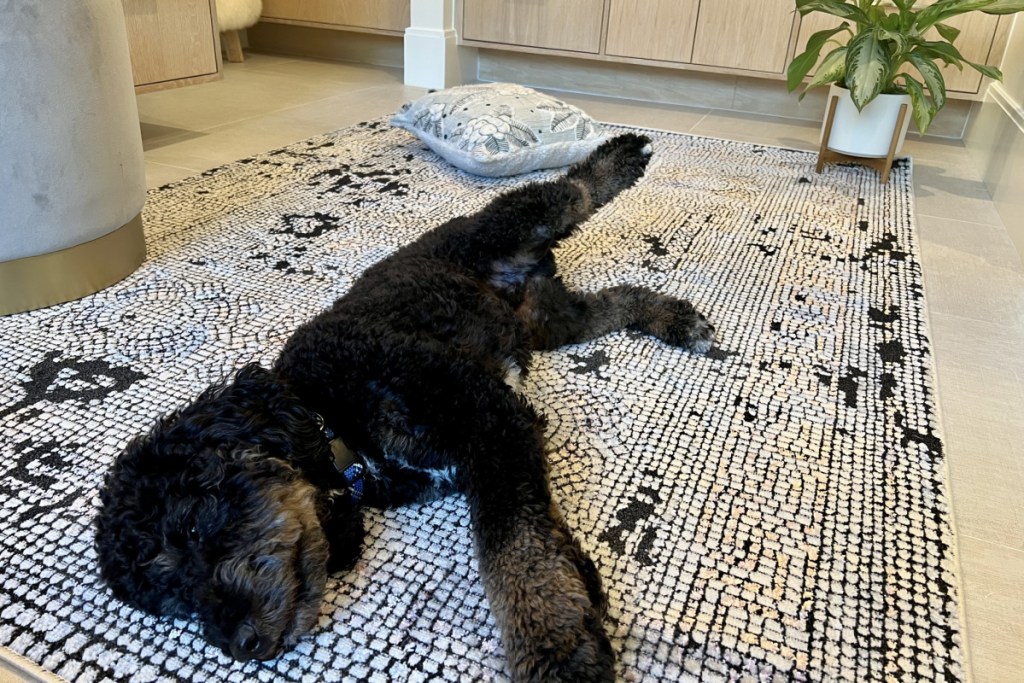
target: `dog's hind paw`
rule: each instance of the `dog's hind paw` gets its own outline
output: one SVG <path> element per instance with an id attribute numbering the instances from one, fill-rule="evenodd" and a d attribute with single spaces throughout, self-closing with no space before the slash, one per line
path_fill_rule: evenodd
<path id="1" fill-rule="evenodd" d="M 614 656 L 609 641 L 600 626 L 596 626 L 588 632 L 581 634 L 575 649 L 561 660 L 547 659 L 532 671 L 527 680 L 557 681 L 562 682 L 615 683 Z"/>
<path id="2" fill-rule="evenodd" d="M 633 185 L 644 173 L 653 152 L 651 140 L 645 136 L 626 132 L 603 143 L 584 160 L 576 165 L 568 172 L 567 177 L 583 184 L 589 191 L 595 208 L 606 204 L 622 191 Z"/>
<path id="3" fill-rule="evenodd" d="M 595 566 L 560 519 L 536 517 L 517 525 L 516 531 L 498 544 L 488 544 L 485 535 L 480 567 L 490 604 L 499 626 L 513 681 L 564 681 L 613 682 L 615 656 L 602 624 L 607 601 Z"/>
<path id="4" fill-rule="evenodd" d="M 712 347 L 715 341 L 715 327 L 687 301 L 668 297 L 661 297 L 657 304 L 647 330 L 668 344 L 684 348 L 696 354 L 706 354 Z"/>
<path id="5" fill-rule="evenodd" d="M 614 653 L 597 615 L 589 614 L 585 623 L 574 629 L 562 631 L 552 638 L 544 638 L 533 644 L 533 648 L 527 651 L 508 651 L 514 681 L 524 681 L 610 683 L 615 681 Z"/>

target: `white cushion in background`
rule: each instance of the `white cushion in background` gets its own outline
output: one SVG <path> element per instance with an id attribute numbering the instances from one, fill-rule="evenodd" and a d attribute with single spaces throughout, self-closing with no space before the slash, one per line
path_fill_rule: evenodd
<path id="1" fill-rule="evenodd" d="M 406 105 L 392 117 L 391 123 L 415 135 L 451 164 L 469 173 L 490 177 L 515 175 L 536 170 L 570 165 L 584 158 L 607 138 L 599 124 L 578 108 L 526 87 L 506 82 L 455 87 L 430 93 Z"/>
<path id="2" fill-rule="evenodd" d="M 258 22 L 262 11 L 262 0 L 218 0 L 216 5 L 219 28 L 222 31 L 240 30 L 251 26 Z"/>

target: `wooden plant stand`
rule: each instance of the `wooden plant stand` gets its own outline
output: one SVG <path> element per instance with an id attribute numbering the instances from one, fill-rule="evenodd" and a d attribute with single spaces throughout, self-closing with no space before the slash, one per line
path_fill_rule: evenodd
<path id="1" fill-rule="evenodd" d="M 820 174 L 826 164 L 838 162 L 853 162 L 876 170 L 880 175 L 880 184 L 887 184 L 894 159 L 904 121 L 908 111 L 907 103 L 901 106 L 893 133 L 887 157 L 883 158 L 859 157 L 828 149 L 828 143 L 830 139 L 839 97 L 835 95 L 830 98 L 829 107 L 817 161 L 816 172 Z"/>

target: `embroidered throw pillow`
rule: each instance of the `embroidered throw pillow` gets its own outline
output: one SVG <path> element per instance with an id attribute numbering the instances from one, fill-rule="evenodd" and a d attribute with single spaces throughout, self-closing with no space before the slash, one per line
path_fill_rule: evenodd
<path id="1" fill-rule="evenodd" d="M 492 177 L 513 175 L 572 164 L 584 158 L 607 138 L 599 125 L 580 109 L 524 86 L 503 82 L 455 87 L 430 93 L 406 105 L 391 118 L 391 123 L 417 136 L 434 151 L 456 167 L 473 174 Z"/>

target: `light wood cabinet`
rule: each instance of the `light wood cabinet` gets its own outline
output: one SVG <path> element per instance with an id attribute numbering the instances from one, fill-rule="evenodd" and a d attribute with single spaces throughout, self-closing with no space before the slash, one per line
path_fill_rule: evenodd
<path id="1" fill-rule="evenodd" d="M 965 58 L 976 63 L 987 64 L 991 63 L 999 17 L 978 12 L 973 12 L 945 22 L 963 31 L 954 44 Z M 942 71 L 948 89 L 974 93 L 978 92 L 983 78 L 981 74 L 972 68 L 966 66 L 962 71 L 950 66 L 943 66 Z M 941 39 L 936 30 L 928 34 L 934 39 Z"/>
<path id="2" fill-rule="evenodd" d="M 262 20 L 274 23 L 289 23 L 337 28 L 346 28 L 386 33 L 402 33 L 410 24 L 410 0 L 263 0 Z"/>
<path id="3" fill-rule="evenodd" d="M 803 49 L 807 39 L 815 31 L 839 24 L 836 18 L 816 12 L 801 19 L 792 0 L 459 0 L 455 19 L 461 45 L 566 56 L 620 63 L 646 64 L 699 71 L 783 79 L 791 59 Z M 949 21 L 963 31 L 956 44 L 968 60 L 989 64 L 1001 62 L 1014 16 L 994 16 L 976 12 Z M 977 100 L 982 77 L 971 69 L 945 68 L 944 72 L 950 96 Z M 920 6 L 937 0 L 918 0 Z"/>
<path id="4" fill-rule="evenodd" d="M 702 68 L 782 73 L 795 21 L 791 0 L 463 0 L 460 36 L 464 44 L 521 49 L 525 47 L 584 53 L 599 59 L 666 62 Z"/>
<path id="5" fill-rule="evenodd" d="M 691 62 L 699 0 L 610 0 L 607 40 L 605 51 L 607 55 L 686 63 Z"/>
<path id="6" fill-rule="evenodd" d="M 787 54 L 796 16 L 792 0 L 701 0 L 692 60 L 696 64 L 765 72 L 780 73 L 786 69 Z"/>
<path id="7" fill-rule="evenodd" d="M 463 36 L 469 40 L 563 50 L 597 54 L 600 50 L 602 25 L 605 0 L 465 0 L 463 19 Z"/>
<path id="8" fill-rule="evenodd" d="M 221 79 L 221 58 L 214 0 L 122 0 L 135 86 L 138 93 Z"/>

